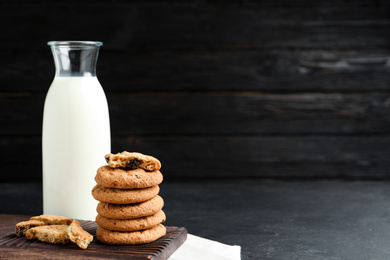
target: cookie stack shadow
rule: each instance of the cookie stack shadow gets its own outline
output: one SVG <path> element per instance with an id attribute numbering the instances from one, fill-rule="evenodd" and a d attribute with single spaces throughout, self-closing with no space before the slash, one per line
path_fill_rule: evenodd
<path id="1" fill-rule="evenodd" d="M 160 238 L 166 234 L 166 229 L 162 224 L 166 218 L 165 214 L 162 210 L 164 203 L 163 199 L 158 195 L 160 190 L 159 184 L 163 181 L 163 176 L 160 171 L 161 165 L 156 158 L 138 153 L 121 152 L 123 153 L 105 155 L 108 164 L 99 168 L 95 177 L 97 185 L 93 188 L 92 193 L 93 197 L 98 201 L 96 221 L 98 225 L 96 232 L 96 236 L 98 240 L 106 244 L 129 245 L 143 244 L 152 242 Z"/>

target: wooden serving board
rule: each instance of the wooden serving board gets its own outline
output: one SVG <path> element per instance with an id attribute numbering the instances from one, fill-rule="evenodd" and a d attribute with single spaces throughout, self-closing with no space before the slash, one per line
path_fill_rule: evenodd
<path id="1" fill-rule="evenodd" d="M 64 259 L 149 259 L 162 260 L 166 259 L 183 244 L 187 237 L 187 230 L 183 227 L 179 227 L 167 226 L 167 234 L 163 237 L 154 242 L 148 244 L 131 246 L 116 246 L 103 244 L 96 239 L 96 230 L 97 224 L 93 221 L 86 221 L 80 220 L 80 223 L 84 229 L 94 236 L 94 239 L 86 250 L 80 249 L 75 243 L 70 243 L 65 245 L 59 244 L 57 245 L 44 243 L 37 240 L 29 240 L 24 237 L 19 238 L 15 234 L 15 224 L 18 222 L 28 220 L 31 216 L 15 215 L 10 215 L 0 214 L 0 259 Z"/>

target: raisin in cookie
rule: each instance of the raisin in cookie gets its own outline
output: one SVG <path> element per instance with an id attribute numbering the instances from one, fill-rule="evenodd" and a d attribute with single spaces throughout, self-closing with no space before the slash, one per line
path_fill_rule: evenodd
<path id="1" fill-rule="evenodd" d="M 153 186 L 160 184 L 163 180 L 163 176 L 160 171 L 157 170 L 152 172 L 148 172 L 142 169 L 129 170 L 118 168 L 111 168 L 107 166 L 103 166 L 98 168 L 95 178 L 96 183 L 101 186 L 109 188 L 128 189 L 145 188 Z"/>
<path id="2" fill-rule="evenodd" d="M 119 168 L 117 167 L 133 169 L 141 168 L 148 171 L 153 171 L 161 169 L 161 164 L 159 160 L 151 156 L 135 152 L 130 152 L 125 151 L 115 154 L 108 154 L 104 156 L 107 162 L 109 167 L 114 168 Z"/>
<path id="3" fill-rule="evenodd" d="M 143 230 L 141 231 L 125 232 L 111 231 L 104 228 L 100 226 L 97 227 L 96 234 L 98 240 L 104 243 L 114 245 L 132 245 L 150 243 L 162 237 L 166 234 L 166 228 L 162 224 L 158 224 L 152 228 Z"/>

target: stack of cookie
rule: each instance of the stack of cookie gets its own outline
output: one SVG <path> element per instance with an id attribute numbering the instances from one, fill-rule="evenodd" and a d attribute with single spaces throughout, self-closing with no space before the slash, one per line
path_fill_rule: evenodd
<path id="1" fill-rule="evenodd" d="M 163 199 L 158 195 L 160 189 L 158 185 L 162 182 L 163 177 L 160 171 L 161 163 L 156 158 L 138 153 L 131 153 L 126 151 L 116 154 L 109 154 L 105 156 L 108 165 L 100 167 L 95 178 L 97 185 L 93 188 L 92 193 L 93 197 L 98 201 L 96 222 L 98 225 L 96 232 L 97 239 L 104 243 L 122 245 L 131 245 L 149 243 L 154 241 L 166 234 L 166 229 L 162 224 L 165 220 L 166 216 L 162 210 L 164 203 Z"/>

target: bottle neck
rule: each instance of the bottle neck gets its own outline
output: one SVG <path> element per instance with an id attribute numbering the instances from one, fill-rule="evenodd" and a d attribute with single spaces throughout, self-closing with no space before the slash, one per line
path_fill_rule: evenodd
<path id="1" fill-rule="evenodd" d="M 56 71 L 56 77 L 96 77 L 96 65 L 100 46 L 103 45 L 99 42 L 71 42 L 49 42 L 48 44 L 51 48 L 54 59 Z"/>

